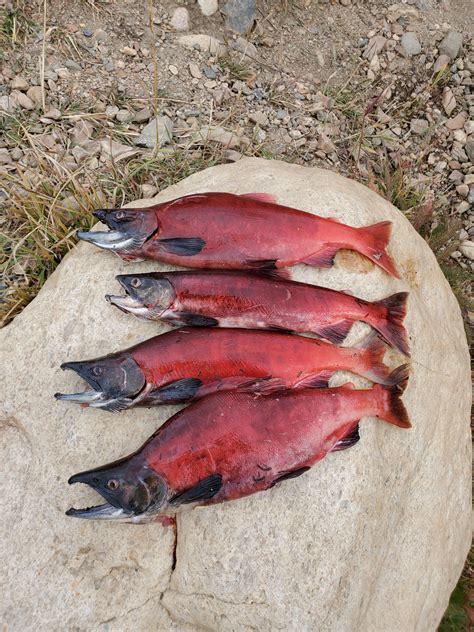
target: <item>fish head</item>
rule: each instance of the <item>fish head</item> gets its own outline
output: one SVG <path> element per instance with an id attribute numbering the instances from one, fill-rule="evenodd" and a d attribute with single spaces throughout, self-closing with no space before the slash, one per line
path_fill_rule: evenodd
<path id="1" fill-rule="evenodd" d="M 137 209 L 101 209 L 94 211 L 93 215 L 108 226 L 109 231 L 77 231 L 77 238 L 86 241 L 106 250 L 111 250 L 122 256 L 130 258 L 140 255 L 140 249 L 146 241 L 156 234 L 159 229 L 159 224 L 153 208 Z"/>
<path id="2" fill-rule="evenodd" d="M 173 285 L 164 275 L 156 274 L 118 275 L 116 278 L 126 293 L 125 296 L 106 295 L 106 300 L 123 311 L 134 314 L 141 317 L 150 319 L 159 318 L 171 305 L 175 299 L 176 295 Z"/>
<path id="3" fill-rule="evenodd" d="M 165 505 L 168 493 L 168 487 L 166 481 L 144 462 L 143 458 L 139 455 L 133 454 L 110 464 L 73 475 L 69 480 L 68 484 L 82 483 L 89 486 L 101 495 L 106 503 L 82 509 L 71 508 L 65 513 L 69 516 L 90 519 L 125 521 L 137 523 L 150 521 L 158 514 Z"/>
<path id="4" fill-rule="evenodd" d="M 119 353 L 92 360 L 75 362 L 67 362 L 61 365 L 61 369 L 71 369 L 80 375 L 93 389 L 84 392 L 69 394 L 56 393 L 56 399 L 67 401 L 75 401 L 81 404 L 114 412 L 125 409 L 133 405 L 135 399 L 146 386 L 146 379 L 142 370 L 134 359 L 125 353 Z"/>

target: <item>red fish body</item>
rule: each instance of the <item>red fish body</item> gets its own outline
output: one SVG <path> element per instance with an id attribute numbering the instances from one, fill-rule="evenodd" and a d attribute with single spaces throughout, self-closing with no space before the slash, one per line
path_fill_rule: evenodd
<path id="1" fill-rule="evenodd" d="M 378 331 L 387 343 L 409 356 L 407 337 L 402 323 L 406 309 L 407 292 L 399 293 L 382 300 L 372 303 L 338 291 L 289 280 L 276 271 L 254 273 L 221 271 L 183 272 L 153 273 L 133 275 L 122 275 L 117 278 L 127 293 L 126 297 L 107 296 L 108 300 L 122 309 L 153 320 L 162 320 L 177 324 L 196 326 L 212 326 L 257 329 L 277 329 L 300 333 L 310 332 L 337 344 L 343 341 L 354 321 L 364 321 Z"/>
<path id="2" fill-rule="evenodd" d="M 398 278 L 397 270 L 385 249 L 389 240 L 391 223 L 386 222 L 359 228 L 348 226 L 333 219 L 321 217 L 275 203 L 270 195 L 262 194 L 235 195 L 228 193 L 214 192 L 190 195 L 143 209 L 100 210 L 94 214 L 116 231 L 112 240 L 103 238 L 104 233 L 80 233 L 79 237 L 104 248 L 111 249 L 125 259 L 149 258 L 171 264 L 189 267 L 232 269 L 252 269 L 289 266 L 299 263 L 320 267 L 332 267 L 336 252 L 343 248 L 357 251 L 390 274 Z"/>
<path id="3" fill-rule="evenodd" d="M 285 388 L 322 387 L 333 373 L 340 370 L 350 371 L 376 382 L 392 384 L 394 378 L 382 361 L 385 348 L 378 338 L 370 336 L 359 347 L 343 348 L 319 340 L 287 334 L 262 331 L 196 328 L 175 330 L 153 338 L 126 350 L 90 361 L 66 363 L 63 367 L 75 370 L 96 389 L 85 400 L 83 395 L 56 395 L 60 399 L 73 399 L 97 407 L 118 410 L 139 404 L 148 405 L 190 401 L 218 391 L 241 389 L 250 389 L 256 392 L 268 392 Z M 95 391 L 101 391 L 101 400 Z"/>
<path id="4" fill-rule="evenodd" d="M 301 475 L 329 452 L 348 448 L 358 441 L 357 425 L 362 416 L 375 416 L 399 427 L 406 428 L 411 426 L 400 396 L 406 382 L 405 374 L 400 383 L 389 388 L 378 385 L 369 390 L 355 390 L 350 384 L 335 388 L 276 393 L 258 399 L 247 393 L 218 394 L 200 401 L 173 416 L 134 454 L 111 465 L 74 476 L 69 481 L 91 484 L 111 505 L 85 510 L 70 510 L 68 514 L 80 517 L 113 517 L 139 522 L 174 513 L 190 505 L 206 505 L 237 499 L 270 488 L 278 482 Z M 142 485 L 146 482 L 147 493 L 142 489 L 134 504 L 130 502 L 138 482 Z"/>

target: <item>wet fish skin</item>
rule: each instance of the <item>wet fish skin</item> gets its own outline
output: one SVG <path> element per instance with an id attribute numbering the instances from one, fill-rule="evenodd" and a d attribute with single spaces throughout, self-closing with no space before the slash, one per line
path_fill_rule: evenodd
<path id="1" fill-rule="evenodd" d="M 126 293 L 126 297 L 107 296 L 107 300 L 121 309 L 151 320 L 161 320 L 177 325 L 233 327 L 238 328 L 279 330 L 300 333 L 313 333 L 336 344 L 342 343 L 354 322 L 362 321 L 372 326 L 388 344 L 409 357 L 409 349 L 406 331 L 403 326 L 408 293 L 400 292 L 380 301 L 369 302 L 343 292 L 290 280 L 285 271 L 272 270 L 256 272 L 230 271 L 191 271 L 121 275 L 117 278 Z"/>
<path id="2" fill-rule="evenodd" d="M 57 399 L 76 399 L 86 406 L 88 396 L 91 406 L 116 412 L 133 406 L 182 403 L 197 399 L 218 391 L 245 390 L 260 394 L 288 388 L 324 387 L 333 373 L 342 370 L 349 371 L 375 382 L 392 384 L 394 379 L 383 359 L 386 348 L 376 334 L 370 335 L 355 347 L 340 347 L 321 340 L 281 333 L 240 329 L 183 328 L 157 336 L 126 350 L 91 360 L 65 363 L 62 367 L 74 369 L 94 390 L 72 395 L 56 394 Z"/>
<path id="3" fill-rule="evenodd" d="M 129 209 L 101 209 L 94 214 L 112 230 L 112 238 L 101 232 L 79 232 L 79 237 L 100 247 L 114 251 L 126 261 L 145 258 L 193 268 L 246 269 L 279 268 L 301 263 L 319 267 L 332 267 L 336 252 L 341 249 L 355 250 L 394 277 L 400 277 L 386 249 L 390 237 L 391 221 L 358 228 L 346 225 L 332 218 L 325 218 L 276 203 L 272 195 L 261 193 L 236 195 L 222 191 L 189 195 L 145 208 Z"/>
<path id="4" fill-rule="evenodd" d="M 84 510 L 69 510 L 68 515 L 86 518 L 113 519 L 139 523 L 171 516 L 190 507 L 208 505 L 237 499 L 268 489 L 285 480 L 301 475 L 330 452 L 351 447 L 358 441 L 357 427 L 361 418 L 371 415 L 401 428 L 409 428 L 411 424 L 401 398 L 408 375 L 406 370 L 399 373 L 399 382 L 391 387 L 376 385 L 371 389 L 357 390 L 350 384 L 328 389 L 309 389 L 268 395 L 260 398 L 248 393 L 219 393 L 199 401 L 173 416 L 135 453 L 112 464 L 77 474 L 70 479 L 71 483 L 81 482 L 92 486 L 110 504 Z"/>

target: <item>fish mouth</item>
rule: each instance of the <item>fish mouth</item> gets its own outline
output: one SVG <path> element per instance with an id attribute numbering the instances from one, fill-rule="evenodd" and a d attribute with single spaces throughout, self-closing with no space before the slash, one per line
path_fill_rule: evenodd
<path id="1" fill-rule="evenodd" d="M 94 520 L 132 521 L 135 516 L 131 513 L 126 512 L 123 508 L 119 508 L 115 507 L 109 503 L 102 503 L 104 504 L 81 509 L 71 508 L 66 511 L 65 514 L 70 517 Z"/>
<path id="2" fill-rule="evenodd" d="M 112 295 L 105 295 L 105 298 L 110 304 L 115 306 L 123 312 L 133 314 L 137 316 L 145 317 L 149 310 L 144 306 L 142 302 L 128 294 L 124 296 Z M 123 288 L 127 292 L 127 288 L 122 284 Z"/>
<path id="3" fill-rule="evenodd" d="M 86 362 L 67 362 L 62 364 L 60 368 L 63 370 L 69 369 L 74 371 L 92 387 L 91 389 L 75 393 L 55 393 L 54 398 L 60 401 L 73 401 L 88 407 L 104 409 L 110 412 L 119 412 L 128 408 L 133 405 L 134 401 L 148 385 L 145 380 L 138 392 L 131 396 L 117 395 L 109 393 L 102 389 L 100 383 L 84 371 L 84 367 L 90 363 Z"/>
<path id="4" fill-rule="evenodd" d="M 125 252 L 131 252 L 139 249 L 147 239 L 147 235 L 139 235 L 131 236 L 122 231 L 83 231 L 79 230 L 76 234 L 77 238 L 92 244 L 100 248 L 107 250 Z"/>

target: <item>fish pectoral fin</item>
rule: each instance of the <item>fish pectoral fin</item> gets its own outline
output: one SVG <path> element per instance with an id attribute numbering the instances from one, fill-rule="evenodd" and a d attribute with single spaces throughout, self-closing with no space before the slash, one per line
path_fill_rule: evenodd
<path id="1" fill-rule="evenodd" d="M 259 276 L 273 280 L 277 281 L 286 280 L 291 280 L 291 275 L 287 270 L 281 269 L 268 268 L 268 269 L 262 268 L 264 269 L 257 269 L 251 272 L 254 275 Z M 276 261 L 274 260 L 267 260 L 270 261 Z"/>
<path id="2" fill-rule="evenodd" d="M 261 192 L 256 193 L 250 193 L 240 194 L 240 197 L 255 200 L 261 202 L 269 203 L 273 204 L 277 203 L 277 199 L 274 195 Z"/>
<path id="3" fill-rule="evenodd" d="M 333 375 L 334 371 L 326 370 L 328 371 L 322 371 L 319 373 L 307 376 L 296 382 L 292 387 L 296 389 L 307 388 L 327 388 L 330 377 Z"/>
<path id="4" fill-rule="evenodd" d="M 150 392 L 147 397 L 147 400 L 151 400 L 151 404 L 155 400 L 161 403 L 176 403 L 189 401 L 194 397 L 197 391 L 202 386 L 202 381 L 196 378 L 184 378 L 166 385 Z"/>
<path id="5" fill-rule="evenodd" d="M 202 239 L 198 237 L 182 237 L 178 238 L 160 239 L 157 241 L 162 249 L 171 254 L 182 256 L 192 256 L 198 254 L 204 247 L 206 242 Z"/>
<path id="6" fill-rule="evenodd" d="M 202 316 L 202 315 L 184 312 L 176 312 L 174 316 L 177 320 L 187 326 L 206 327 L 215 327 L 219 325 L 219 321 L 212 317 Z"/>
<path id="7" fill-rule="evenodd" d="M 169 504 L 174 506 L 183 504 L 187 504 L 203 500 L 207 500 L 216 495 L 222 486 L 222 476 L 219 474 L 213 474 L 201 480 L 189 489 L 180 492 L 170 499 Z"/>
<path id="8" fill-rule="evenodd" d="M 295 478 L 303 474 L 309 470 L 311 466 L 305 466 L 300 468 L 293 470 L 280 473 L 278 477 L 274 479 L 270 485 L 272 487 L 281 482 L 290 479 Z"/>
<path id="9" fill-rule="evenodd" d="M 319 267 L 324 268 L 328 268 L 332 267 L 334 263 L 334 259 L 337 252 L 342 246 L 338 244 L 327 244 L 316 252 L 308 256 L 301 260 L 301 262 L 311 266 Z"/>
<path id="10" fill-rule="evenodd" d="M 359 428 L 359 424 L 357 424 L 355 428 L 347 435 L 343 438 L 338 441 L 331 450 L 332 452 L 345 450 L 355 445 L 360 439 Z"/>
<path id="11" fill-rule="evenodd" d="M 323 338 L 335 344 L 339 344 L 343 342 L 352 327 L 353 321 L 349 320 L 341 320 L 331 325 L 314 330 L 314 333 Z"/>

